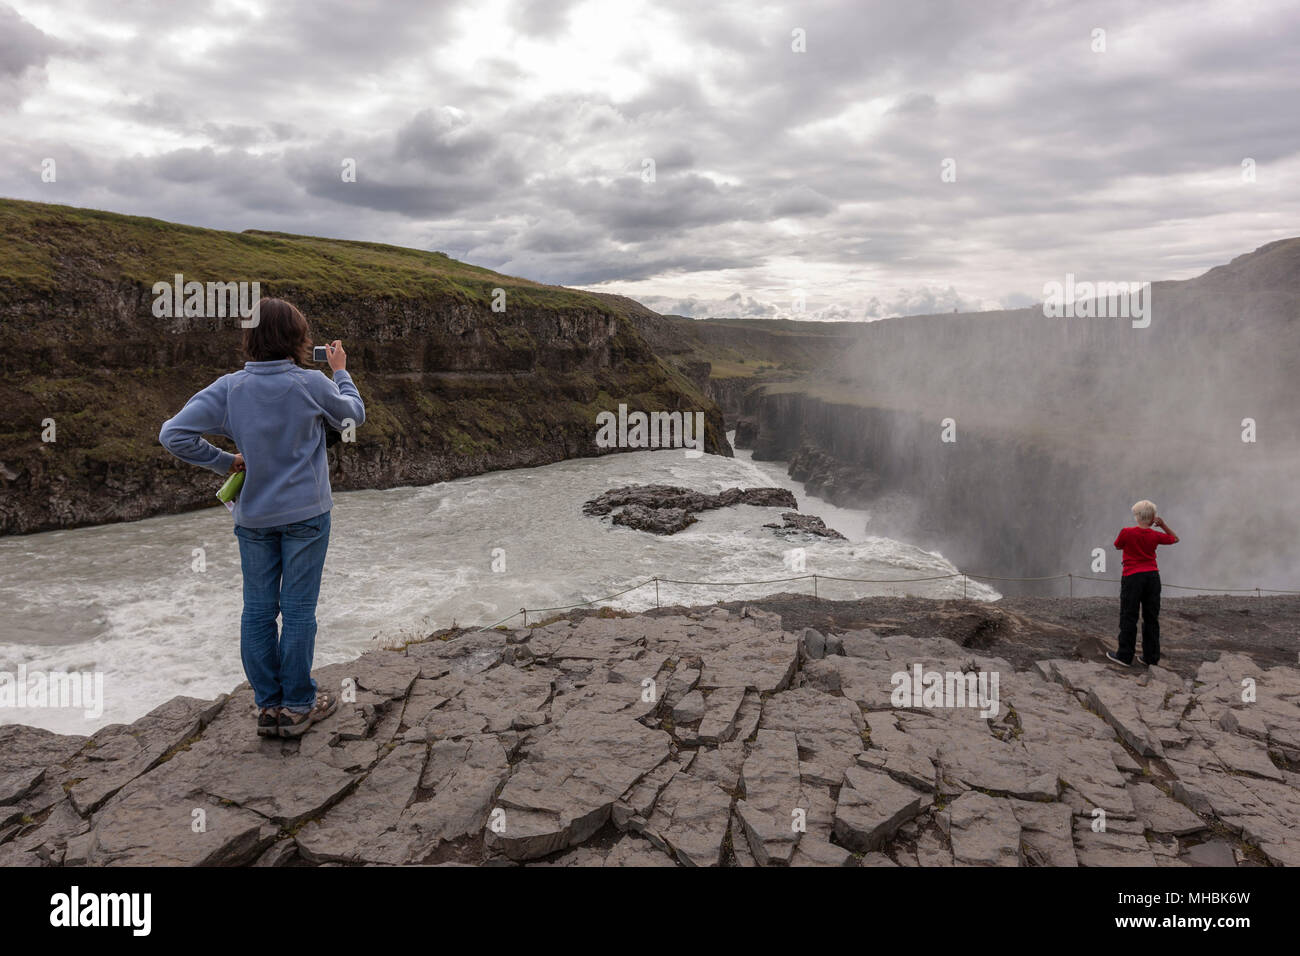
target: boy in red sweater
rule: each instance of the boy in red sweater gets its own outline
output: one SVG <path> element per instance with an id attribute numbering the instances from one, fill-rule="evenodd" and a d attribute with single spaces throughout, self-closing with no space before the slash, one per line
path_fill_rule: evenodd
<path id="1" fill-rule="evenodd" d="M 1141 500 L 1131 508 L 1138 525 L 1121 529 L 1113 544 L 1123 552 L 1122 566 L 1120 623 L 1117 653 L 1106 652 L 1110 662 L 1126 667 L 1131 666 L 1134 657 L 1139 609 L 1142 617 L 1142 652 L 1141 663 L 1148 666 L 1158 664 L 1160 654 L 1158 619 L 1161 585 L 1155 554 L 1157 546 L 1177 543 L 1180 539 L 1156 512 L 1156 507 L 1150 500 Z"/>

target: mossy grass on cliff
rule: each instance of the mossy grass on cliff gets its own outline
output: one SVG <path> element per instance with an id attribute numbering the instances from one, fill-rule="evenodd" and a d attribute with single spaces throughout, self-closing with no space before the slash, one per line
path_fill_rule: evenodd
<path id="1" fill-rule="evenodd" d="M 309 288 L 317 294 L 408 298 L 451 297 L 475 304 L 491 304 L 494 288 L 505 288 L 510 306 L 593 310 L 617 315 L 617 308 L 588 293 L 509 276 L 453 259 L 442 253 L 361 241 L 342 240 L 257 230 L 229 232 L 98 210 L 0 198 L 0 229 L 6 240 L 0 247 L 0 282 L 40 292 L 57 290 L 67 270 L 120 283 L 124 279 L 148 287 L 182 273 L 187 281 L 255 281 L 279 287 Z"/>

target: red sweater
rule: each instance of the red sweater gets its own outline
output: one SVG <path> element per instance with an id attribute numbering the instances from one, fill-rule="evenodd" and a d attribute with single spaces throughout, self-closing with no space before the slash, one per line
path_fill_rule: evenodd
<path id="1" fill-rule="evenodd" d="M 1114 546 L 1123 551 L 1123 576 L 1148 571 L 1158 571 L 1155 553 L 1158 545 L 1169 545 L 1175 543 L 1177 539 L 1173 536 L 1148 527 L 1134 526 L 1121 529 L 1114 542 Z"/>

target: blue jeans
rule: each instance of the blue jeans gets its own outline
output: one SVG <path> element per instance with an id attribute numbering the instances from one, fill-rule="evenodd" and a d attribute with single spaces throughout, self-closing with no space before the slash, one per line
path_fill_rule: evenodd
<path id="1" fill-rule="evenodd" d="M 310 675 L 317 627 L 316 610 L 330 530 L 330 511 L 316 517 L 292 524 L 265 528 L 235 527 L 234 532 L 239 541 L 243 583 L 243 611 L 241 621 L 241 659 L 259 708 L 284 707 L 303 712 L 314 707 L 317 685 Z M 282 615 L 283 627 L 277 638 L 276 615 Z"/>

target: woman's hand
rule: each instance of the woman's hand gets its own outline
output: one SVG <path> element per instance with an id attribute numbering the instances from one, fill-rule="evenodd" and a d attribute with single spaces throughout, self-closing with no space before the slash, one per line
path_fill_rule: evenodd
<path id="1" fill-rule="evenodd" d="M 328 361 L 330 366 L 333 371 L 345 370 L 346 366 L 346 355 L 341 340 L 336 340 L 329 345 L 329 354 Z"/>
<path id="2" fill-rule="evenodd" d="M 232 474 L 245 470 L 245 463 L 241 453 L 236 453 L 228 474 Z"/>

